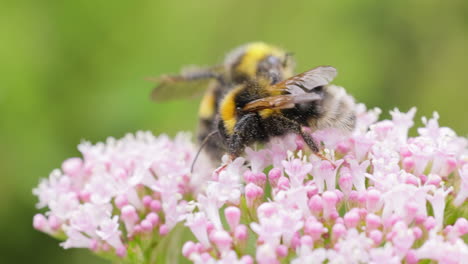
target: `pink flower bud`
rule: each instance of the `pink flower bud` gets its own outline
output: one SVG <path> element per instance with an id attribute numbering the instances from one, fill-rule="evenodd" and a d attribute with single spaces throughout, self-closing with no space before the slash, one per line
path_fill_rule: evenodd
<path id="1" fill-rule="evenodd" d="M 131 205 L 125 205 L 121 210 L 121 216 L 124 221 L 129 221 L 127 222 L 133 223 L 137 222 L 139 219 L 139 217 L 136 211 L 135 207 L 134 207 Z"/>
<path id="2" fill-rule="evenodd" d="M 371 189 L 373 190 L 369 190 L 366 194 L 366 206 L 369 212 L 375 212 L 379 210 L 379 204 L 381 197 L 381 192 L 375 189 Z"/>
<path id="3" fill-rule="evenodd" d="M 383 235 L 381 231 L 377 230 L 372 230 L 369 234 L 369 239 L 370 237 L 373 241 L 375 245 L 379 245 L 381 243 Z"/>
<path id="4" fill-rule="evenodd" d="M 357 195 L 357 201 L 359 204 L 359 206 L 364 207 L 366 206 L 366 194 L 363 190 L 362 192 L 358 192 Z"/>
<path id="5" fill-rule="evenodd" d="M 364 208 L 358 208 L 357 211 L 358 209 L 357 213 L 358 212 L 360 219 L 365 219 L 368 213 L 366 209 Z"/>
<path id="6" fill-rule="evenodd" d="M 336 194 L 336 195 L 338 199 L 337 198 L 337 203 L 339 203 L 343 200 L 344 196 L 343 192 L 339 191 L 341 190 L 336 189 L 332 191 Z"/>
<path id="7" fill-rule="evenodd" d="M 212 260 L 213 260 L 212 256 L 207 252 L 205 252 L 200 255 L 200 256 L 202 260 L 203 263 L 209 263 L 211 259 Z"/>
<path id="8" fill-rule="evenodd" d="M 271 203 L 262 203 L 257 209 L 259 217 L 270 217 L 277 212 L 277 208 Z"/>
<path id="9" fill-rule="evenodd" d="M 287 177 L 281 176 L 283 177 L 280 177 L 277 184 L 277 188 L 280 190 L 285 190 L 289 189 L 290 185 L 289 183 L 289 179 Z"/>
<path id="10" fill-rule="evenodd" d="M 141 226 L 137 224 L 137 225 L 134 226 L 133 231 L 134 234 L 137 234 L 142 232 L 142 230 Z"/>
<path id="11" fill-rule="evenodd" d="M 454 225 L 454 229 L 455 229 L 458 235 L 458 236 L 462 236 L 468 233 L 468 220 L 464 218 L 458 218 Z"/>
<path id="12" fill-rule="evenodd" d="M 304 229 L 305 233 L 309 234 L 314 240 L 321 238 L 322 234 L 326 232 L 327 232 L 327 230 L 323 225 L 322 223 L 315 220 L 316 221 L 307 221 L 305 224 Z"/>
<path id="13" fill-rule="evenodd" d="M 419 208 L 419 207 L 416 203 L 412 202 L 408 202 L 405 206 L 406 214 L 407 214 L 407 218 L 408 222 L 413 220 L 417 215 Z"/>
<path id="14" fill-rule="evenodd" d="M 425 222 L 426 218 L 426 216 L 421 214 L 420 214 L 416 216 L 414 220 L 416 225 L 421 225 Z"/>
<path id="15" fill-rule="evenodd" d="M 161 206 L 161 202 L 158 200 L 152 200 L 150 204 L 150 209 L 154 212 L 158 212 L 160 211 L 162 207 Z"/>
<path id="16" fill-rule="evenodd" d="M 322 194 L 323 201 L 323 214 L 325 219 L 329 219 L 333 218 L 331 216 L 332 213 L 336 212 L 336 205 L 338 201 L 338 197 L 335 192 L 331 191 L 327 191 Z"/>
<path id="17" fill-rule="evenodd" d="M 101 245 L 101 250 L 104 251 L 109 251 L 111 248 L 109 244 L 105 243 Z"/>
<path id="18" fill-rule="evenodd" d="M 418 239 L 422 237 L 423 233 L 423 232 L 419 227 L 415 227 L 411 230 L 413 230 L 413 234 L 416 239 Z"/>
<path id="19" fill-rule="evenodd" d="M 248 231 L 246 226 L 244 225 L 239 225 L 235 228 L 234 233 L 234 238 L 239 241 L 246 241 L 246 240 L 248 236 Z"/>
<path id="20" fill-rule="evenodd" d="M 280 262 L 277 257 L 276 252 L 276 248 L 274 248 L 270 245 L 268 244 L 264 244 L 257 247 L 256 255 L 256 259 L 259 264 L 279 264 Z"/>
<path id="21" fill-rule="evenodd" d="M 196 247 L 195 243 L 191 241 L 187 241 L 183 246 L 182 251 L 182 255 L 187 258 L 189 258 L 192 253 L 196 252 L 197 247 Z"/>
<path id="22" fill-rule="evenodd" d="M 249 255 L 246 255 L 242 256 L 240 260 L 242 262 L 240 263 L 247 264 L 254 264 L 254 262 L 253 258 Z"/>
<path id="23" fill-rule="evenodd" d="M 33 220 L 33 227 L 38 230 L 40 231 L 44 231 L 45 233 L 47 226 L 48 228 L 48 222 L 45 216 L 41 214 L 35 214 Z"/>
<path id="24" fill-rule="evenodd" d="M 256 172 L 258 173 L 254 173 L 254 180 L 257 185 L 261 186 L 265 186 L 266 180 L 267 180 L 267 176 L 262 172 Z"/>
<path id="25" fill-rule="evenodd" d="M 354 210 L 352 210 L 345 214 L 344 219 L 345 224 L 347 228 L 354 228 L 357 226 L 360 219 L 359 218 L 359 214 Z"/>
<path id="26" fill-rule="evenodd" d="M 296 147 L 297 152 L 299 150 L 303 150 L 305 145 L 305 144 L 304 140 L 300 137 L 296 137 L 295 141 L 297 148 Z"/>
<path id="27" fill-rule="evenodd" d="M 384 224 L 383 222 L 385 228 L 392 228 L 397 222 L 401 220 L 401 217 L 397 215 L 393 214 L 395 215 L 392 215 L 388 218 L 384 220 Z"/>
<path id="28" fill-rule="evenodd" d="M 338 223 L 334 225 L 332 229 L 332 233 L 333 239 L 337 241 L 339 239 L 346 234 L 347 231 L 344 225 L 340 223 Z"/>
<path id="29" fill-rule="evenodd" d="M 349 193 L 349 201 L 353 203 L 357 203 L 358 201 L 358 197 L 359 195 L 357 191 L 353 190 Z"/>
<path id="30" fill-rule="evenodd" d="M 225 209 L 225 211 L 224 211 L 227 223 L 228 223 L 231 230 L 234 230 L 239 223 L 240 219 L 241 213 L 240 209 L 238 207 L 230 206 Z"/>
<path id="31" fill-rule="evenodd" d="M 413 186 L 418 186 L 419 184 L 419 180 L 416 176 L 412 175 L 408 175 L 406 179 L 405 183 L 415 185 Z"/>
<path id="32" fill-rule="evenodd" d="M 429 179 L 428 180 L 426 184 L 434 185 L 434 186 L 438 187 L 440 184 L 442 180 L 442 178 L 441 177 L 437 175 L 431 174 Z"/>
<path id="33" fill-rule="evenodd" d="M 425 222 L 424 225 L 427 230 L 430 230 L 434 228 L 437 224 L 437 223 L 434 217 L 430 216 L 428 217 L 427 217 Z"/>
<path id="34" fill-rule="evenodd" d="M 313 213 L 317 215 L 321 213 L 323 209 L 323 203 L 322 199 L 319 195 L 315 195 L 309 200 L 308 205 L 309 207 L 312 212 Z"/>
<path id="35" fill-rule="evenodd" d="M 229 250 L 231 246 L 232 240 L 231 236 L 226 231 L 222 230 L 214 230 L 210 235 L 210 239 L 217 247 L 221 252 Z"/>
<path id="36" fill-rule="evenodd" d="M 402 146 L 400 149 L 400 155 L 405 158 L 408 157 L 409 157 L 413 154 L 412 153 L 408 148 L 407 146 Z"/>
<path id="37" fill-rule="evenodd" d="M 119 246 L 116 250 L 116 255 L 121 258 L 123 258 L 127 255 L 127 251 L 126 247 L 122 245 L 123 246 Z"/>
<path id="38" fill-rule="evenodd" d="M 208 234 L 212 232 L 215 228 L 214 224 L 212 222 L 208 222 L 206 225 L 206 229 Z"/>
<path id="39" fill-rule="evenodd" d="M 372 214 L 368 214 L 366 217 L 366 222 L 367 230 L 369 230 L 379 228 L 382 222 L 380 217 L 378 215 Z"/>
<path id="40" fill-rule="evenodd" d="M 208 248 L 209 247 L 205 247 L 202 243 L 198 242 L 200 243 L 195 243 L 195 248 L 194 250 L 199 253 L 200 253 L 207 250 Z"/>
<path id="41" fill-rule="evenodd" d="M 350 191 L 351 192 L 353 184 L 352 183 L 352 175 L 348 172 L 344 172 L 346 173 L 341 173 L 341 175 L 338 183 L 341 189 L 345 195 L 349 195 Z"/>
<path id="42" fill-rule="evenodd" d="M 421 174 L 420 173 L 419 178 L 422 184 L 425 184 L 427 180 L 427 176 L 423 174 Z"/>
<path id="43" fill-rule="evenodd" d="M 124 195 L 118 195 L 115 199 L 115 203 L 117 207 L 117 208 L 122 209 L 124 206 L 128 204 L 128 201 L 126 196 Z"/>
<path id="44" fill-rule="evenodd" d="M 151 212 L 146 216 L 146 220 L 147 220 L 151 223 L 153 227 L 157 225 L 159 221 L 159 217 L 156 213 L 152 212 Z"/>
<path id="45" fill-rule="evenodd" d="M 417 256 L 415 251 L 413 250 L 409 250 L 406 255 L 406 259 L 405 257 L 407 263 L 410 264 L 415 264 L 419 262 L 419 260 Z"/>
<path id="46" fill-rule="evenodd" d="M 248 183 L 246 187 L 245 188 L 245 194 L 247 202 L 248 207 L 252 207 L 255 200 L 259 198 L 263 195 L 263 189 L 253 183 Z"/>
<path id="47" fill-rule="evenodd" d="M 344 154 L 348 153 L 349 152 L 351 147 L 350 146 L 349 144 L 342 142 L 338 143 L 338 144 L 336 148 L 337 152 Z"/>
<path id="48" fill-rule="evenodd" d="M 53 231 L 58 231 L 56 230 L 60 229 L 61 225 L 61 221 L 54 215 L 50 215 L 48 219 L 48 223 L 50 227 Z"/>
<path id="49" fill-rule="evenodd" d="M 89 249 L 95 252 L 97 252 L 99 249 L 99 242 L 95 239 L 91 239 Z"/>
<path id="50" fill-rule="evenodd" d="M 143 232 L 148 232 L 152 230 L 153 228 L 153 226 L 150 221 L 149 221 L 145 219 L 146 220 L 142 220 L 140 224 L 141 228 Z"/>
<path id="51" fill-rule="evenodd" d="M 319 193 L 318 190 L 317 186 L 316 186 L 314 181 L 310 180 L 306 182 L 305 185 L 307 189 L 307 197 L 310 198 Z"/>
<path id="52" fill-rule="evenodd" d="M 83 165 L 83 161 L 79 158 L 69 158 L 62 163 L 62 171 L 66 174 L 72 177 L 77 176 L 79 175 L 82 170 Z"/>
<path id="53" fill-rule="evenodd" d="M 288 247 L 287 247 L 284 245 L 279 245 L 276 249 L 276 253 L 278 256 L 278 257 L 282 258 L 287 256 L 288 254 Z"/>
<path id="54" fill-rule="evenodd" d="M 91 193 L 88 192 L 84 190 L 80 190 L 78 195 L 79 199 L 83 202 L 90 202 Z"/>
<path id="55" fill-rule="evenodd" d="M 249 170 L 245 171 L 243 175 L 244 179 L 245 182 L 248 183 L 255 183 L 255 176 L 253 172 Z"/>
<path id="56" fill-rule="evenodd" d="M 280 178 L 282 174 L 282 173 L 281 169 L 277 168 L 274 168 L 270 170 L 268 174 L 268 178 L 270 182 L 270 183 L 273 188 L 277 186 L 278 181 Z"/>
<path id="57" fill-rule="evenodd" d="M 403 168 L 407 171 L 411 171 L 414 167 L 415 166 L 415 162 L 413 158 L 411 157 L 405 157 L 402 162 L 402 164 Z"/>
<path id="58" fill-rule="evenodd" d="M 313 247 L 313 240 L 311 236 L 305 235 L 303 237 L 302 235 L 300 242 L 301 240 L 301 245 L 308 247 Z"/>
<path id="59" fill-rule="evenodd" d="M 145 195 L 142 199 L 143 205 L 148 208 L 150 207 L 150 204 L 152 201 L 153 200 L 151 196 L 147 195 Z"/>
<path id="60" fill-rule="evenodd" d="M 166 224 L 162 224 L 159 229 L 159 234 L 163 236 L 168 234 L 170 230 L 168 226 Z"/>

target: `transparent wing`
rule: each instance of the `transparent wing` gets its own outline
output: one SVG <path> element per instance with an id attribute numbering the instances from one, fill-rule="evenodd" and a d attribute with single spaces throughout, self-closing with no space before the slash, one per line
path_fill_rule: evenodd
<path id="1" fill-rule="evenodd" d="M 269 87 L 268 89 L 273 92 L 278 92 L 282 93 L 287 92 L 292 95 L 303 95 L 306 93 L 308 93 L 317 87 L 329 84 L 337 75 L 337 71 L 334 67 L 330 66 L 319 66 L 310 70 L 287 79 L 283 81 Z"/>
<path id="2" fill-rule="evenodd" d="M 211 81 L 216 79 L 220 80 L 224 77 L 222 71 L 223 67 L 219 66 L 208 68 L 201 68 L 191 67 L 183 70 L 180 75 L 165 75 L 151 79 L 159 83 L 151 92 L 151 99 L 155 101 L 162 101 L 186 98 L 189 98 L 200 95 L 205 91 Z"/>

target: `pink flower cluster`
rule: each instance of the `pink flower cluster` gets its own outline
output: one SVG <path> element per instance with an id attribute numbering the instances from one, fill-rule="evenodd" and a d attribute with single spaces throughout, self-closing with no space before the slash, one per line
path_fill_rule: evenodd
<path id="1" fill-rule="evenodd" d="M 190 206 L 183 197 L 196 194 L 205 180 L 201 176 L 210 174 L 196 172 L 190 176 L 190 168 L 196 149 L 187 134 L 180 134 L 172 141 L 166 136 L 154 137 L 150 132 L 139 132 L 134 135 L 130 134 L 119 140 L 112 138 L 107 139 L 106 143 L 99 143 L 95 145 L 85 142 L 77 146 L 84 158 L 70 158 L 63 163 L 61 170 L 57 169 L 52 172 L 48 179 L 43 179 L 37 188 L 32 191 L 39 199 L 38 208 L 48 207 L 48 212 L 34 215 L 33 224 L 35 228 L 65 241 L 60 245 L 65 248 L 88 248 L 98 253 L 125 258 L 129 252 L 137 256 L 136 260 L 155 250 L 140 241 L 145 239 L 156 241 L 167 234 L 183 217 Z"/>
<path id="2" fill-rule="evenodd" d="M 468 258 L 468 160 L 468 140 L 455 134 L 451 129 L 439 126 L 437 113 L 430 119 L 423 119 L 423 126 L 417 129 L 418 136 L 408 137 L 408 131 L 413 125 L 415 108 L 406 113 L 395 110 L 391 112 L 392 120 L 378 121 L 379 109 L 367 111 L 363 105 L 357 105 L 357 128 L 350 134 L 344 134 L 337 130 L 316 131 L 312 136 L 322 143 L 325 161 L 310 153 L 303 141 L 294 135 L 274 139 L 261 149 L 246 148 L 245 157 L 228 162 L 226 155 L 224 164 L 213 172 L 202 159 L 198 161 L 196 171 L 191 174 L 190 167 L 196 150 L 185 134 L 179 134 L 174 140 L 141 132 L 116 140 L 111 138 L 105 143 L 78 145 L 83 157 L 68 159 L 33 191 L 39 198 L 38 208 L 47 208 L 45 213 L 35 215 L 33 223 L 35 228 L 65 241 L 61 244 L 64 248 L 81 247 L 136 263 L 153 263 L 154 245 L 164 237 L 168 239 L 180 239 L 180 233 L 168 233 L 178 223 L 195 237 L 195 241 L 185 241 L 180 254 L 194 263 L 206 264 L 217 263 L 271 264 L 278 263 L 417 263 L 423 260 L 430 260 L 442 263 L 465 263 Z"/>
<path id="3" fill-rule="evenodd" d="M 468 140 L 458 136 L 449 128 L 439 127 L 437 113 L 430 120 L 423 119 L 424 126 L 418 129 L 418 137 L 408 137 L 408 132 L 413 123 L 415 108 L 404 114 L 396 110 L 391 112 L 392 120 L 377 121 L 380 109 L 366 111 L 364 105 L 358 105 L 357 129 L 350 135 L 344 135 L 336 130 L 319 131 L 312 135 L 323 143 L 325 156 L 330 160 L 323 160 L 312 154 L 305 154 L 303 142 L 295 136 L 274 140 L 261 150 L 246 149 L 246 159 L 240 158 L 215 171 L 204 192 L 198 195 L 193 212 L 187 214 L 185 222 L 198 241 L 186 241 L 182 251 L 183 255 L 195 263 L 258 263 L 263 264 L 286 263 L 417 263 L 422 260 L 431 260 L 443 263 L 466 263 L 468 259 L 468 246 L 462 237 L 468 233 L 467 209 L 468 185 Z M 448 223 L 446 218 L 448 205 L 463 216 Z"/>

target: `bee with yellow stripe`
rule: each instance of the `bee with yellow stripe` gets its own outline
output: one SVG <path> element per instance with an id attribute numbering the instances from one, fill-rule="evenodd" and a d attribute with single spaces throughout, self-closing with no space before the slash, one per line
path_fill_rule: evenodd
<path id="1" fill-rule="evenodd" d="M 294 64 L 286 52 L 273 46 L 262 43 L 251 43 L 240 47 L 228 54 L 223 64 L 211 68 L 186 71 L 177 76 L 170 76 L 161 78 L 161 83 L 153 91 L 153 96 L 155 100 L 168 98 L 177 94 L 179 90 L 184 90 L 186 95 L 190 95 L 198 91 L 200 87 L 208 88 L 200 106 L 200 127 L 198 137 L 199 142 L 206 145 L 207 150 L 213 159 L 220 160 L 223 153 L 227 152 L 232 159 L 241 154 L 245 147 L 255 142 L 267 142 L 271 137 L 294 133 L 300 135 L 314 153 L 323 158 L 319 153 L 319 147 L 308 133 L 302 127 L 309 127 L 313 130 L 335 127 L 348 131 L 353 129 L 355 122 L 354 99 L 345 92 L 343 88 L 329 84 L 337 74 L 336 69 L 330 66 L 320 66 L 293 77 Z"/>
<path id="2" fill-rule="evenodd" d="M 217 130 L 217 126 L 219 115 L 219 105 L 221 101 L 230 91 L 239 85 L 258 79 L 262 79 L 270 84 L 273 84 L 292 76 L 295 65 L 291 54 L 277 47 L 261 42 L 254 42 L 240 46 L 227 54 L 223 63 L 219 65 L 207 68 L 195 67 L 186 68 L 182 70 L 181 74 L 158 77 L 159 85 L 152 91 L 152 99 L 156 101 L 164 100 L 177 99 L 194 96 L 203 91 L 205 92 L 200 104 L 199 111 L 199 126 L 197 139 L 199 143 L 205 143 L 207 152 L 213 160 L 218 161 L 226 150 L 225 146 L 222 141 L 222 137 L 217 133 L 209 134 Z"/>
<path id="3" fill-rule="evenodd" d="M 313 131 L 333 127 L 340 128 L 346 131 L 352 130 L 355 124 L 354 99 L 340 87 L 329 85 L 336 75 L 336 69 L 330 66 L 321 66 L 274 84 L 270 84 L 262 78 L 246 82 L 233 88 L 224 96 L 219 108 L 220 118 L 218 125 L 218 132 L 221 136 L 229 154 L 234 158 L 241 154 L 245 146 L 249 145 L 255 142 L 264 142 L 275 136 L 280 136 L 291 133 L 299 134 L 312 151 L 320 157 L 324 158 L 319 152 L 319 147 L 309 133 L 305 131 L 302 127 L 310 127 Z"/>

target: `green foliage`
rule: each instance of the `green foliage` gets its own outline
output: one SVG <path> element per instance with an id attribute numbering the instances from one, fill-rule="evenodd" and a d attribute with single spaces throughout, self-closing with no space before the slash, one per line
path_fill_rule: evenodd
<path id="1" fill-rule="evenodd" d="M 299 71 L 319 65 L 333 65 L 340 71 L 335 83 L 342 85 L 360 101 L 371 107 L 378 106 L 385 112 L 397 106 L 405 112 L 413 105 L 419 108 L 418 116 L 431 115 L 434 110 L 440 111 L 441 124 L 454 128 L 459 134 L 466 135 L 468 130 L 466 99 L 468 95 L 467 84 L 468 11 L 468 1 L 222 1 L 212 0 L 200 1 L 49 1 L 18 0 L 2 2 L 0 9 L 0 30 L 4 39 L 0 42 L 0 166 L 2 174 L 0 189 L 0 205 L 1 263 L 106 263 L 84 250 L 62 250 L 57 241 L 32 229 L 35 199 L 30 190 L 54 168 L 58 167 L 65 158 L 79 155 L 75 147 L 83 138 L 95 142 L 108 136 L 121 137 L 127 132 L 146 130 L 174 135 L 175 131 L 186 130 L 193 131 L 196 126 L 197 100 L 154 104 L 148 98 L 153 85 L 144 78 L 178 71 L 181 66 L 191 64 L 209 65 L 219 63 L 227 51 L 246 42 L 260 40 L 279 45 L 295 53 Z"/>

